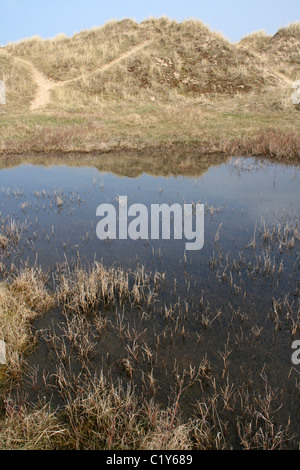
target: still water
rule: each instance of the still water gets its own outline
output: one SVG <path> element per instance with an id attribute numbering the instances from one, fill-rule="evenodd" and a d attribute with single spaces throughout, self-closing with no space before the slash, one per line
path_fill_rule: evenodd
<path id="1" fill-rule="evenodd" d="M 102 259 L 107 263 L 118 263 L 126 265 L 137 261 L 151 265 L 159 263 L 160 268 L 173 273 L 184 254 L 184 240 L 138 241 L 124 240 L 100 241 L 96 235 L 96 225 L 99 220 L 96 216 L 96 209 L 100 204 L 107 203 L 118 205 L 118 197 L 124 195 L 128 196 L 128 205 L 139 203 L 146 205 L 150 210 L 150 204 L 199 203 L 205 204 L 205 244 L 203 250 L 187 254 L 188 260 L 201 275 L 200 265 L 205 265 L 215 248 L 215 237 L 219 228 L 218 249 L 235 252 L 243 249 L 253 236 L 255 224 L 260 224 L 262 216 L 270 224 L 279 223 L 282 217 L 291 217 L 296 224 L 300 211 L 300 177 L 298 168 L 249 159 L 233 159 L 228 163 L 212 166 L 203 174 L 194 177 L 178 176 L 162 177 L 144 173 L 137 177 L 119 176 L 109 173 L 103 173 L 92 167 L 53 166 L 49 167 L 26 165 L 0 170 L 0 209 L 2 219 L 13 219 L 26 227 L 21 238 L 22 259 L 37 259 L 37 263 L 47 269 L 62 261 L 64 255 L 71 259 L 79 251 L 81 257 L 89 262 Z M 19 255 L 12 261 L 19 263 Z"/>
<path id="2" fill-rule="evenodd" d="M 176 323 L 175 333 L 158 351 L 154 373 L 159 386 L 158 397 L 162 402 L 166 402 L 175 360 L 183 367 L 197 364 L 201 358 L 206 357 L 221 377 L 224 366 L 224 344 L 230 352 L 230 374 L 235 382 L 256 381 L 262 370 L 276 387 L 284 387 L 291 376 L 291 344 L 293 339 L 300 339 L 299 325 L 300 251 L 299 227 L 300 205 L 300 171 L 297 165 L 287 165 L 251 158 L 235 158 L 202 167 L 201 162 L 187 174 L 166 175 L 144 171 L 138 174 L 127 166 L 125 171 L 104 171 L 96 166 L 48 166 L 25 164 L 0 170 L 0 204 L 2 232 L 7 233 L 7 227 L 13 222 L 18 228 L 19 240 L 8 253 L 2 252 L 2 265 L 7 266 L 35 263 L 51 273 L 59 264 L 67 260 L 70 264 L 79 257 L 83 264 L 90 265 L 96 260 L 101 261 L 107 266 L 116 265 L 129 270 L 144 265 L 147 272 L 160 271 L 167 276 L 159 297 L 152 305 L 151 323 L 147 325 L 147 344 L 155 348 L 154 338 L 163 331 L 171 331 L 162 313 L 166 305 L 175 311 L 181 310 L 180 329 Z M 97 218 L 96 211 L 99 204 L 108 203 L 118 206 L 118 196 L 128 196 L 128 205 L 138 203 L 146 205 L 150 209 L 150 204 L 205 204 L 204 248 L 199 251 L 185 252 L 185 240 L 118 240 L 100 241 L 96 235 Z M 117 361 L 122 351 L 114 343 L 114 335 L 108 332 L 99 348 L 99 358 L 109 354 L 111 364 Z M 295 429 L 299 426 L 299 395 L 296 399 L 292 385 L 285 399 L 285 414 L 294 413 Z M 282 320 L 274 326 L 274 300 L 282 305 Z M 186 404 L 198 398 L 191 392 Z M 127 317 L 130 324 L 135 325 L 135 319 Z"/>

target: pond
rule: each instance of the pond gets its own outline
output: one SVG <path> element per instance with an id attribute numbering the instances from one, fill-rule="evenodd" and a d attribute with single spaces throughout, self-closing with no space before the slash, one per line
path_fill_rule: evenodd
<path id="1" fill-rule="evenodd" d="M 128 204 L 141 203 L 150 208 L 150 204 L 199 203 L 205 204 L 205 244 L 203 250 L 191 253 L 188 262 L 195 266 L 206 265 L 209 258 L 216 249 L 215 236 L 220 226 L 218 250 L 237 252 L 245 248 L 253 236 L 256 223 L 260 227 L 263 218 L 264 223 L 273 225 L 285 221 L 298 222 L 300 199 L 299 169 L 295 166 L 287 166 L 250 159 L 233 159 L 228 163 L 213 165 L 202 175 L 188 176 L 154 176 L 144 173 L 136 177 L 119 176 L 90 167 L 21 165 L 0 171 L 0 207 L 2 220 L 12 219 L 24 228 L 26 243 L 21 244 L 23 252 L 22 258 L 34 260 L 47 269 L 62 261 L 62 257 L 72 258 L 79 251 L 81 257 L 91 263 L 95 259 L 104 259 L 105 263 L 119 263 L 127 265 L 138 261 L 151 265 L 159 263 L 161 268 L 175 274 L 184 254 L 184 240 L 139 241 L 123 240 L 100 241 L 96 235 L 96 226 L 99 219 L 96 215 L 97 206 L 110 203 L 117 207 L 118 197 L 124 195 L 128 197 Z M 201 268 L 196 274 L 201 277 Z"/>
<path id="2" fill-rule="evenodd" d="M 210 165 L 195 165 L 188 173 L 178 167 L 176 173 L 165 174 L 146 170 L 136 173 L 134 165 L 114 172 L 112 167 L 108 170 L 92 164 L 85 166 L 60 165 L 46 166 L 28 163 L 0 170 L 0 204 L 2 232 L 17 240 L 8 251 L 2 251 L 2 265 L 7 267 L 37 264 L 51 274 L 65 261 L 71 266 L 78 262 L 87 267 L 98 261 L 107 266 L 120 266 L 127 271 L 142 266 L 146 273 L 164 273 L 164 281 L 158 294 L 154 295 L 141 318 L 141 312 L 123 310 L 123 318 L 128 327 L 140 331 L 145 345 L 155 352 L 150 370 L 157 385 L 155 394 L 160 403 L 167 404 L 173 390 L 175 370 L 185 371 L 208 360 L 219 383 L 225 380 L 236 385 L 251 384 L 259 390 L 265 388 L 266 378 L 282 399 L 282 420 L 292 413 L 294 431 L 299 429 L 299 379 L 300 367 L 292 363 L 292 341 L 300 339 L 299 290 L 300 244 L 299 225 L 300 203 L 300 178 L 299 165 L 288 165 L 252 158 L 215 159 L 211 157 Z M 97 222 L 96 209 L 101 204 L 113 204 L 117 209 L 119 196 L 128 196 L 128 205 L 142 203 L 150 210 L 151 204 L 204 204 L 204 247 L 198 251 L 185 251 L 185 240 L 125 240 L 99 240 L 96 234 Z M 115 377 L 121 376 L 126 381 L 129 377 L 119 366 L 121 361 L 129 357 L 125 344 L 117 338 L 115 332 L 120 316 L 115 312 L 107 315 L 115 326 L 105 332 L 95 350 L 93 366 L 103 368 Z M 189 417 L 199 392 L 191 387 L 184 397 L 182 406 L 183 414 Z M 44 345 L 31 356 L 29 364 L 47 367 L 48 356 Z M 43 330 L 54 322 L 65 321 L 55 312 L 35 323 L 35 328 Z M 135 384 L 142 388 L 144 368 L 136 364 Z"/>

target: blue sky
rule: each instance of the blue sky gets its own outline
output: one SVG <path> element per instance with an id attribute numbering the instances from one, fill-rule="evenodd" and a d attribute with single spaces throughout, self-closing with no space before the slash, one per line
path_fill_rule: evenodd
<path id="1" fill-rule="evenodd" d="M 111 1 L 87 0 L 0 0 L 0 44 L 3 45 L 9 42 L 38 35 L 44 38 L 52 37 L 60 33 L 71 35 L 82 30 L 101 25 L 111 19 L 131 18 L 140 21 L 151 16 L 157 17 L 166 15 L 173 19 L 180 20 L 191 18 L 198 18 L 210 26 L 212 30 L 222 32 L 226 38 L 232 41 L 236 41 L 251 32 L 263 29 L 269 34 L 274 34 L 281 26 L 285 26 L 289 23 L 300 21 L 300 0 L 154 0 L 150 1 L 134 0 L 115 0 Z"/>

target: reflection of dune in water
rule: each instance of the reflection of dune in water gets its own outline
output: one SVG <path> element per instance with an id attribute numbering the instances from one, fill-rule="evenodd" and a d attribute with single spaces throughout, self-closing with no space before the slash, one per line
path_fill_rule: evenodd
<path id="1" fill-rule="evenodd" d="M 33 155 L 0 157 L 0 168 L 8 168 L 17 166 L 25 163 L 37 165 L 50 166 L 64 165 L 69 166 L 88 166 L 97 168 L 100 172 L 109 172 L 117 175 L 135 178 L 144 173 L 155 176 L 200 176 L 206 172 L 210 167 L 224 163 L 229 159 L 226 156 L 202 155 L 194 151 L 177 151 L 172 150 L 156 151 L 152 153 L 128 152 L 111 153 L 102 155 L 49 155 L 45 154 L 41 155 Z"/>

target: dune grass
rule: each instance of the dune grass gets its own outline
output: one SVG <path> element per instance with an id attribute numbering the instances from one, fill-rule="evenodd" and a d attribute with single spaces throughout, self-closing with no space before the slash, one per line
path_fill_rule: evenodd
<path id="1" fill-rule="evenodd" d="M 296 136 L 293 144 L 296 152 L 288 145 L 286 151 L 282 148 L 283 137 L 278 150 L 276 141 L 262 146 L 263 135 L 266 142 L 277 134 L 289 136 L 288 143 L 297 134 L 300 120 L 299 112 L 291 103 L 291 83 L 297 76 L 300 41 L 298 23 L 282 29 L 271 38 L 261 32 L 252 34 L 237 44 L 232 44 L 199 21 L 186 21 L 178 23 L 165 18 L 137 22 L 131 20 L 115 21 L 89 31 L 84 31 L 69 38 L 61 35 L 51 40 L 33 38 L 8 45 L 0 50 L 0 72 L 7 85 L 7 105 L 0 109 L 0 152 L 4 154 L 38 152 L 107 152 L 113 150 L 140 149 L 180 144 L 195 145 L 208 153 L 244 151 L 251 153 L 263 148 L 270 156 L 299 155 L 299 147 Z M 47 86 L 49 95 L 42 108 L 34 111 L 30 109 L 38 87 Z M 36 83 L 28 64 L 32 64 L 43 76 L 42 83 Z"/>
<path id="2" fill-rule="evenodd" d="M 299 41 L 300 35 L 300 23 L 293 23 L 286 27 L 279 29 L 277 33 L 272 37 L 261 31 L 251 34 L 240 41 L 239 45 L 259 54 L 265 60 L 267 68 L 274 69 L 288 77 L 292 80 L 299 80 L 300 50 L 300 45 Z"/>
<path id="3" fill-rule="evenodd" d="M 30 72 L 24 65 L 19 63 L 9 56 L 3 55 L 0 52 L 0 80 L 4 81 L 6 85 L 6 100 L 7 104 L 4 106 L 0 106 L 0 117 L 2 117 L 2 110 L 9 114 L 18 110 L 18 112 L 27 111 L 34 97 L 36 88 L 34 83 L 32 80 Z"/>

